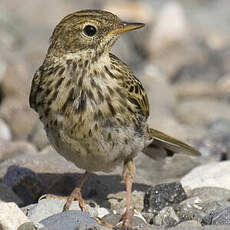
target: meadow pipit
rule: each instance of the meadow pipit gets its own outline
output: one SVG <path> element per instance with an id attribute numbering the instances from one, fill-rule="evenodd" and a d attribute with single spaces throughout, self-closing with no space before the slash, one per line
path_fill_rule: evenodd
<path id="1" fill-rule="evenodd" d="M 160 148 L 171 154 L 175 152 L 182 152 L 192 155 L 199 155 L 198 151 L 187 145 L 154 129 L 149 128 L 146 122 L 149 115 L 149 105 L 147 96 L 141 83 L 134 75 L 127 65 L 114 55 L 110 53 L 111 48 L 121 33 L 143 27 L 143 23 L 129 23 L 121 21 L 117 16 L 109 12 L 94 10 L 83 10 L 71 14 L 63 18 L 54 30 L 50 40 L 50 46 L 44 61 L 34 76 L 31 89 L 30 100 L 31 107 L 37 111 L 44 126 L 49 140 L 56 150 L 67 159 L 75 163 L 78 167 L 87 170 L 80 184 L 71 194 L 66 203 L 65 208 L 67 210 L 74 199 L 78 199 L 83 211 L 85 207 L 81 195 L 81 188 L 88 172 L 102 171 L 108 172 L 123 161 L 124 166 L 122 175 L 126 184 L 127 196 L 127 208 L 122 220 L 123 224 L 127 226 L 131 225 L 131 211 L 130 207 L 131 189 L 135 174 L 135 166 L 132 159 L 140 152 L 151 153 Z"/>

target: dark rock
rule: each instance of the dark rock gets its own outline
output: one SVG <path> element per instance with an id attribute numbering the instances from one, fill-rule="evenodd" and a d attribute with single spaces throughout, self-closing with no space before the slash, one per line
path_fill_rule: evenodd
<path id="1" fill-rule="evenodd" d="M 230 224 L 230 207 L 226 208 L 225 209 L 220 211 L 213 214 L 211 224 L 214 225 L 219 225 Z"/>
<path id="2" fill-rule="evenodd" d="M 25 205 L 33 203 L 37 200 L 42 193 L 42 187 L 41 182 L 39 178 L 36 173 L 29 169 L 21 167 L 15 165 L 11 165 L 8 169 L 5 175 L 2 180 L 4 184 L 11 188 L 23 202 Z"/>
<path id="3" fill-rule="evenodd" d="M 171 183 L 167 184 L 160 184 L 147 190 L 147 191 L 144 198 L 144 211 L 147 212 L 156 212 L 156 213 L 161 210 L 165 207 L 174 205 L 179 203 L 187 198 L 187 197 L 180 183 Z"/>
<path id="4" fill-rule="evenodd" d="M 49 217 L 41 221 L 40 223 L 50 230 L 79 230 L 81 225 L 89 227 L 99 226 L 97 223 L 97 221 L 89 216 L 85 213 L 80 211 L 75 211 L 71 210 L 73 211 L 68 211 L 57 214 Z"/>
<path id="5" fill-rule="evenodd" d="M 230 214 L 229 216 L 230 210 L 230 202 L 226 201 L 218 201 L 216 202 L 212 202 L 205 205 L 204 204 L 203 211 L 207 214 L 202 220 L 202 224 L 205 225 L 209 225 L 216 224 L 214 225 L 221 224 L 230 224 Z"/>

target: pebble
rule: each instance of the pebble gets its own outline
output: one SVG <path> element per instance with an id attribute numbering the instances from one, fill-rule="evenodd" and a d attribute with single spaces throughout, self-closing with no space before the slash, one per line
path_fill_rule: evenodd
<path id="1" fill-rule="evenodd" d="M 109 202 L 111 210 L 115 210 L 119 213 L 121 213 L 124 209 L 126 206 L 126 192 L 124 191 L 116 193 L 112 193 L 107 196 L 108 200 L 107 201 Z M 141 211 L 143 208 L 143 206 L 144 192 L 140 191 L 133 190 L 132 193 L 131 206 L 138 211 Z"/>
<path id="2" fill-rule="evenodd" d="M 16 204 L 12 202 L 8 203 L 4 202 L 0 202 L 0 225 L 2 230 L 15 230 L 22 224 L 26 222 L 29 222 L 29 220 Z"/>
<path id="3" fill-rule="evenodd" d="M 25 223 L 19 226 L 20 227 L 16 230 L 49 230 L 46 228 L 41 224 L 36 223 L 36 224 L 32 222 L 29 222 Z"/>
<path id="4" fill-rule="evenodd" d="M 183 187 L 186 191 L 191 190 L 196 188 L 207 187 L 216 187 L 230 190 L 230 180 L 228 179 L 230 176 L 230 161 L 223 161 L 225 162 L 221 162 L 211 163 L 206 165 L 202 165 L 195 168 L 181 179 L 181 183 Z"/>
<path id="5" fill-rule="evenodd" d="M 173 208 L 171 207 L 165 207 L 155 216 L 154 221 L 155 224 L 161 226 L 163 225 L 165 228 L 169 228 L 174 226 L 178 224 L 180 221 L 179 217 L 176 214 Z"/>

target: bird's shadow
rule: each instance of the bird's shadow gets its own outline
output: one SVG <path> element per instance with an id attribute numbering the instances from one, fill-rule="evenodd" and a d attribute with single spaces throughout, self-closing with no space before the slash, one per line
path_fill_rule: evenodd
<path id="1" fill-rule="evenodd" d="M 72 191 L 76 187 L 77 187 L 83 175 L 82 173 L 37 173 L 30 169 L 21 166 L 11 165 L 8 169 L 3 179 L 3 183 L 8 184 L 24 203 L 26 205 L 37 202 L 37 200 L 41 195 L 46 194 L 52 194 L 64 196 L 68 196 Z M 92 200 L 101 205 L 105 206 L 109 208 L 110 206 L 107 197 L 110 194 L 114 194 L 125 190 L 125 185 L 120 175 L 105 175 L 89 174 L 84 185 L 82 189 L 82 194 L 84 199 Z M 133 184 L 133 190 L 141 191 L 145 192 L 150 186 L 143 183 L 137 181 L 137 182 Z M 34 186 L 36 189 L 36 195 L 32 194 L 34 191 Z M 33 198 L 31 201 L 31 196 Z"/>

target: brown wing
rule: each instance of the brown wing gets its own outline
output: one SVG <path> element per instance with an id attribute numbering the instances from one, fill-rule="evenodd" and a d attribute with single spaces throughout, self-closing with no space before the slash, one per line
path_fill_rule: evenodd
<path id="1" fill-rule="evenodd" d="M 120 83 L 123 89 L 125 89 L 127 93 L 129 101 L 136 106 L 139 111 L 139 113 L 143 115 L 145 117 L 146 121 L 149 115 L 149 104 L 148 99 L 142 84 L 135 76 L 133 72 L 129 69 L 129 67 L 114 55 L 110 54 L 111 61 L 112 65 L 117 71 L 121 73 L 122 79 Z"/>
<path id="2" fill-rule="evenodd" d="M 200 156 L 201 154 L 199 151 L 192 147 L 186 144 L 179 140 L 178 140 L 159 131 L 151 128 L 149 128 L 148 131 L 149 136 L 152 140 L 152 141 L 149 145 L 144 148 L 142 152 L 154 158 L 169 156 L 173 156 L 176 153 L 182 153 L 193 156 Z M 161 152 L 160 153 L 160 154 L 157 153 Z"/>

